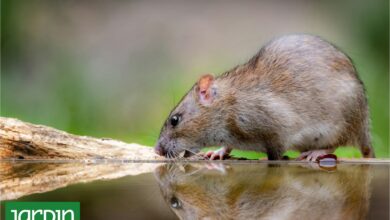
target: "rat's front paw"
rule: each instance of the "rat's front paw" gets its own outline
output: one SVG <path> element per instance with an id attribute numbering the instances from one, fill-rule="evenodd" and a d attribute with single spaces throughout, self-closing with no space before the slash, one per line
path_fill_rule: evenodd
<path id="1" fill-rule="evenodd" d="M 219 149 L 214 151 L 208 151 L 205 155 L 205 157 L 211 160 L 215 160 L 219 159 L 221 160 L 225 159 L 229 157 L 229 153 L 231 152 L 231 148 L 227 147 L 223 147 Z"/>

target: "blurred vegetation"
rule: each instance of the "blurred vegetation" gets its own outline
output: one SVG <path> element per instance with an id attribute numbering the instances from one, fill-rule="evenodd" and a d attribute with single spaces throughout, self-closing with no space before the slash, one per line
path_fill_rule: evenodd
<path id="1" fill-rule="evenodd" d="M 169 1 L 162 3 L 158 1 L 96 1 L 93 5 L 86 2 L 50 0 L 29 1 L 25 0 L 3 0 L 1 10 L 1 116 L 13 117 L 34 123 L 49 125 L 75 134 L 108 137 L 154 146 L 160 127 L 173 106 L 192 85 L 200 74 L 205 72 L 220 73 L 248 59 L 270 38 L 284 34 L 300 32 L 317 34 L 333 42 L 348 54 L 354 61 L 367 90 L 371 112 L 374 148 L 378 157 L 389 157 L 389 151 L 389 12 L 388 0 L 368 1 L 361 0 L 325 1 L 264 1 L 260 2 L 250 1 L 241 2 L 229 1 L 208 3 L 204 2 Z M 337 150 L 338 156 L 351 157 L 361 156 L 354 147 Z M 260 153 L 233 151 L 236 155 L 254 158 L 265 155 Z M 289 152 L 293 157 L 297 152 Z"/>

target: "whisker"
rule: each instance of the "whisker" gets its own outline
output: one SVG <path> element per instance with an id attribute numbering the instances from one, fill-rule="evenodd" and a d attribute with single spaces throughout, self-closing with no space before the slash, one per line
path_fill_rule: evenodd
<path id="1" fill-rule="evenodd" d="M 172 152 L 170 151 L 168 151 L 167 154 L 168 159 L 172 159 Z"/>
<path id="2" fill-rule="evenodd" d="M 189 176 L 194 175 L 199 172 L 203 171 L 205 168 L 203 167 L 201 168 L 196 170 L 189 173 L 186 173 L 185 176 Z"/>
<path id="3" fill-rule="evenodd" d="M 167 155 L 168 154 L 169 154 L 170 162 L 174 162 L 173 163 L 177 162 L 177 158 L 175 157 L 177 157 L 176 152 L 172 151 L 168 151 Z"/>
<path id="4" fill-rule="evenodd" d="M 174 161 L 176 162 L 180 162 L 180 160 L 181 158 L 179 153 L 178 152 L 174 152 Z"/>
<path id="5" fill-rule="evenodd" d="M 203 157 L 198 154 L 198 153 L 193 150 L 186 148 L 183 147 L 181 148 L 193 154 L 191 157 L 195 159 L 203 159 Z"/>

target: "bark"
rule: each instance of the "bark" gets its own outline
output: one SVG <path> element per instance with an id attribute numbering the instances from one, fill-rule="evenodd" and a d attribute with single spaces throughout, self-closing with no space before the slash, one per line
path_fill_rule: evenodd
<path id="1" fill-rule="evenodd" d="M 137 144 L 129 144 L 119 141 L 106 138 L 96 138 L 74 135 L 52 128 L 46 126 L 30 124 L 16 119 L 10 118 L 0 117 L 0 159 L 16 159 L 45 160 L 49 159 L 62 160 L 92 160 L 96 159 L 137 160 L 162 160 L 163 158 L 154 153 L 153 148 L 144 146 Z"/>

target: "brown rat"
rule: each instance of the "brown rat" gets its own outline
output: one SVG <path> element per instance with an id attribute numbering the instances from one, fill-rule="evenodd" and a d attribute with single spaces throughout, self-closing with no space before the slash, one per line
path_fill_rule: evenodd
<path id="1" fill-rule="evenodd" d="M 246 63 L 238 66 L 216 77 L 209 75 L 202 76 L 172 111 L 161 130 L 161 134 L 155 149 L 158 154 L 170 157 L 176 157 L 183 152 L 197 153 L 202 147 L 211 146 L 225 146 L 221 149 L 207 154 L 211 159 L 220 158 L 229 153 L 232 148 L 266 152 L 269 160 L 280 160 L 285 150 L 296 150 L 302 152 L 300 159 L 315 160 L 318 156 L 332 152 L 339 146 L 351 145 L 359 147 L 364 157 L 374 157 L 369 130 L 369 112 L 363 83 L 359 78 L 350 58 L 330 43 L 316 36 L 306 35 L 288 35 L 273 40 L 268 43 L 252 58 Z"/>

